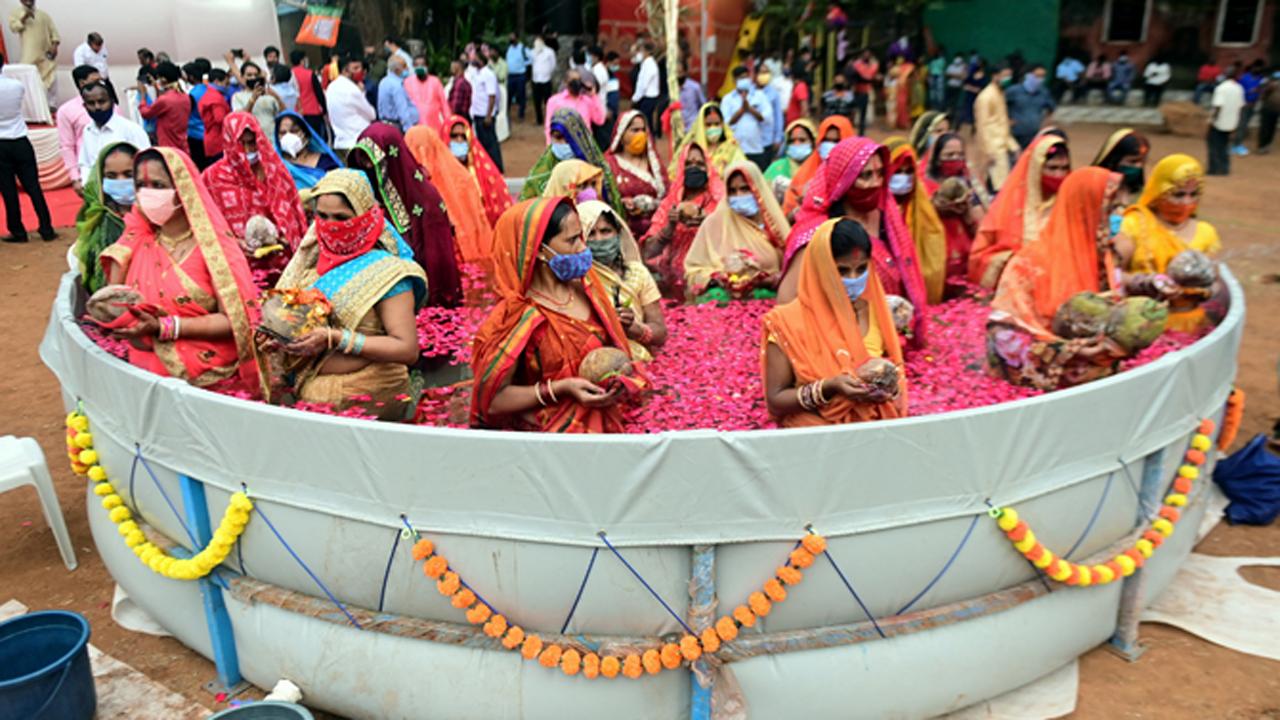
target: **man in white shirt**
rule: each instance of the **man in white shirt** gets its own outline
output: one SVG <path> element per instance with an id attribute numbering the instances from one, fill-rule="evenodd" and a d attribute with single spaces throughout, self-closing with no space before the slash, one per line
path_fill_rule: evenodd
<path id="1" fill-rule="evenodd" d="M 366 98 L 362 83 L 365 70 L 363 60 L 356 56 L 343 57 L 340 76 L 331 82 L 325 93 L 330 121 L 334 131 L 334 148 L 344 155 L 354 147 L 360 135 L 376 118 L 376 111 Z"/>
<path id="2" fill-rule="evenodd" d="M 121 142 L 128 143 L 140 151 L 151 146 L 148 136 L 140 125 L 116 113 L 115 104 L 106 85 L 101 82 L 94 82 L 86 85 L 81 91 L 81 98 L 91 121 L 82 131 L 78 157 L 79 175 L 81 182 L 87 181 L 90 177 L 102 150 L 110 145 Z"/>
<path id="3" fill-rule="evenodd" d="M 734 136 L 745 155 L 764 171 L 773 159 L 770 151 L 773 107 L 765 93 L 753 82 L 749 72 L 744 66 L 740 65 L 734 69 L 735 89 L 721 101 L 721 111 L 725 121 L 731 128 Z"/>
<path id="4" fill-rule="evenodd" d="M 535 121 L 541 127 L 544 123 L 544 117 L 546 104 L 552 94 L 552 80 L 557 64 L 556 52 L 550 48 L 540 36 L 534 39 L 531 76 L 533 88 L 533 102 L 535 110 Z"/>
<path id="5" fill-rule="evenodd" d="M 38 167 L 34 150 L 27 136 L 28 130 L 22 112 L 25 89 L 22 83 L 14 79 L 0 76 L 0 195 L 3 199 L 9 234 L 0 240 L 7 243 L 24 243 L 28 241 L 27 232 L 24 226 L 16 181 L 20 181 L 24 190 L 30 198 L 38 218 L 40 236 L 46 241 L 53 241 L 57 236 L 52 226 L 51 216 L 40 185 Z M 4 68 L 4 56 L 0 54 L 0 69 Z"/>
<path id="6" fill-rule="evenodd" d="M 660 75 L 657 63 L 652 56 L 653 48 L 651 41 L 645 40 L 638 44 L 632 61 L 640 67 L 632 99 L 633 107 L 645 116 L 648 125 L 651 129 L 656 128 L 654 115 L 659 101 L 660 93 Z"/>
<path id="7" fill-rule="evenodd" d="M 504 172 L 504 165 L 501 153 L 501 146 L 497 136 L 496 123 L 499 101 L 499 84 L 495 74 L 481 55 L 477 54 L 472 60 L 473 76 L 470 114 L 473 128 L 478 139 L 500 172 Z"/>
<path id="8" fill-rule="evenodd" d="M 1215 87 L 1211 100 L 1212 116 L 1207 139 L 1208 151 L 1208 175 L 1228 175 L 1230 171 L 1230 139 L 1238 128 L 1242 110 L 1246 103 L 1244 88 L 1238 81 L 1240 71 L 1238 66 L 1232 65 L 1226 72 L 1225 79 Z"/>
<path id="9" fill-rule="evenodd" d="M 76 48 L 73 54 L 73 66 L 80 66 L 87 65 L 96 68 L 104 81 L 109 79 L 108 60 L 108 53 L 102 36 L 96 32 L 88 33 L 87 40 Z"/>
<path id="10" fill-rule="evenodd" d="M 1171 77 L 1171 66 L 1162 56 L 1158 56 L 1146 64 L 1143 74 L 1144 84 L 1144 104 L 1148 107 L 1158 107 L 1160 103 L 1164 90 Z"/>

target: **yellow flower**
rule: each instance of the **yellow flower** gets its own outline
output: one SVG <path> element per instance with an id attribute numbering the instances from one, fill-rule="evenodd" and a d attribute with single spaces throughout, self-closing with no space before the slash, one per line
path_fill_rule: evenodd
<path id="1" fill-rule="evenodd" d="M 107 480 L 107 472 L 99 465 L 95 465 L 89 469 L 88 476 L 90 479 L 96 482 L 103 482 Z"/>
<path id="2" fill-rule="evenodd" d="M 110 510 L 123 505 L 123 499 L 117 494 L 112 494 L 105 496 L 101 502 L 103 509 Z"/>
<path id="3" fill-rule="evenodd" d="M 91 466 L 97 464 L 98 460 L 98 453 L 92 449 L 85 449 L 80 452 L 78 456 L 79 461 L 82 465 Z"/>
<path id="4" fill-rule="evenodd" d="M 74 439 L 76 446 L 82 449 L 89 449 L 93 447 L 93 438 L 92 433 L 86 432 L 79 432 Z"/>
<path id="5" fill-rule="evenodd" d="M 1003 508 L 997 520 L 997 524 L 1001 530 L 1007 532 L 1011 530 L 1016 526 L 1019 519 L 1018 514 L 1013 508 Z"/>
<path id="6" fill-rule="evenodd" d="M 1024 554 L 1037 544 L 1037 538 L 1029 528 L 1023 540 L 1022 540 L 1014 544 L 1015 549 Z"/>
<path id="7" fill-rule="evenodd" d="M 107 496 L 115 493 L 113 486 L 107 482 L 100 482 L 94 486 L 93 490 L 96 496 Z M 100 466 L 94 466 L 90 471 L 100 469 Z"/>
<path id="8" fill-rule="evenodd" d="M 131 513 L 127 507 L 121 506 L 110 509 L 109 518 L 115 523 L 119 523 L 132 518 Z"/>

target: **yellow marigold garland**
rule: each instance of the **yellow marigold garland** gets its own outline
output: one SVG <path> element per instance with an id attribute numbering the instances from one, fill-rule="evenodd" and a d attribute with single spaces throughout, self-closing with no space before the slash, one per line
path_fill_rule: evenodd
<path id="1" fill-rule="evenodd" d="M 811 566 L 815 557 L 826 550 L 826 541 L 821 535 L 811 534 L 804 538 L 788 559 L 763 586 L 763 591 L 752 592 L 746 605 L 737 606 L 730 615 L 723 616 L 698 636 L 685 634 L 676 642 L 665 643 L 660 648 L 622 655 L 604 655 L 544 642 L 540 637 L 508 622 L 504 616 L 478 599 L 474 592 L 467 588 L 429 539 L 419 539 L 412 548 L 413 560 L 421 561 L 424 576 L 435 581 L 439 592 L 450 599 L 454 607 L 465 611 L 469 623 L 482 626 L 484 634 L 499 641 L 504 648 L 519 652 L 524 659 L 537 662 L 547 668 L 558 668 L 567 676 L 581 675 L 586 678 L 614 678 L 620 674 L 631 679 L 675 669 L 699 659 L 703 654 L 715 652 L 738 636 L 740 628 L 754 626 L 758 618 L 768 616 L 773 604 L 786 600 L 786 586 L 797 585 L 803 578 L 802 568 Z"/>
<path id="2" fill-rule="evenodd" d="M 66 421 L 68 455 L 75 473 L 86 476 L 94 482 L 93 493 L 102 498 L 101 503 L 127 544 L 144 565 L 160 575 L 177 580 L 194 580 L 204 577 L 225 560 L 247 525 L 254 503 L 242 492 L 234 493 L 221 521 L 210 542 L 201 551 L 186 559 L 174 558 L 146 539 L 145 535 L 133 519 L 131 512 L 109 481 L 105 469 L 99 464 L 86 416 L 77 411 L 69 414 Z"/>
<path id="3" fill-rule="evenodd" d="M 1016 549 L 1053 580 L 1070 585 L 1084 586 L 1106 584 L 1130 575 L 1143 565 L 1173 532 L 1180 517 L 1180 509 L 1186 505 L 1194 482 L 1199 478 L 1201 466 L 1206 462 L 1206 453 L 1212 446 L 1211 437 L 1216 424 L 1210 419 L 1205 419 L 1200 423 L 1174 479 L 1156 518 L 1133 546 L 1124 550 L 1105 563 L 1090 566 L 1074 563 L 1056 556 L 1039 542 L 1034 533 L 1013 508 L 993 508 L 991 515 Z"/>

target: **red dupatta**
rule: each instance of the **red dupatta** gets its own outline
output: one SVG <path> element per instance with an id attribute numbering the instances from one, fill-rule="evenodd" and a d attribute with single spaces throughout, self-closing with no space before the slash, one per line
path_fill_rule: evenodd
<path id="1" fill-rule="evenodd" d="M 289 171 L 277 153 L 271 138 L 266 135 L 253 115 L 246 112 L 234 112 L 225 117 L 223 128 L 224 149 L 222 158 L 204 171 L 203 179 L 210 197 L 221 212 L 232 232 L 239 238 L 243 238 L 246 224 L 253 215 L 261 215 L 272 221 L 289 248 L 295 249 L 305 235 L 308 226 L 297 188 Z M 265 175 L 259 180 L 239 139 L 247 129 L 255 134 L 259 164 Z"/>

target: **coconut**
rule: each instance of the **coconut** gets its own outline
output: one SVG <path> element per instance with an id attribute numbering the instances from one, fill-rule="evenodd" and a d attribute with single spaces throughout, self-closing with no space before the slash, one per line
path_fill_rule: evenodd
<path id="1" fill-rule="evenodd" d="M 95 292 L 88 300 L 86 304 L 86 310 L 92 319 L 103 324 L 108 324 L 115 321 L 126 312 L 128 306 L 143 303 L 143 297 L 139 291 L 129 286 L 117 284 L 104 286 Z"/>
<path id="2" fill-rule="evenodd" d="M 891 313 L 894 325 L 899 334 L 906 334 L 911 326 L 915 311 L 914 306 L 910 301 L 900 296 L 891 294 L 886 296 L 886 302 Z"/>
<path id="3" fill-rule="evenodd" d="M 955 177 L 949 177 L 941 182 L 936 193 L 949 203 L 954 204 L 966 200 L 969 195 L 969 189 L 966 184 L 961 178 Z"/>
<path id="4" fill-rule="evenodd" d="M 862 364 L 857 370 L 856 374 L 859 381 L 891 396 L 896 393 L 899 382 L 899 374 L 898 369 L 894 363 L 884 358 L 873 358 Z"/>
<path id="5" fill-rule="evenodd" d="M 327 325 L 332 308 L 330 304 L 323 294 L 315 290 L 273 289 L 266 291 L 261 302 L 261 319 L 257 329 L 281 342 L 291 342 L 307 334 L 313 330 Z"/>
<path id="6" fill-rule="evenodd" d="M 1185 250 L 1173 258 L 1169 263 L 1166 269 L 1168 275 L 1180 286 L 1194 288 L 1207 288 L 1213 285 L 1216 279 L 1216 272 L 1213 261 L 1205 254 L 1195 250 Z"/>
<path id="7" fill-rule="evenodd" d="M 1129 353 L 1134 354 L 1151 345 L 1165 330 L 1168 317 L 1168 308 L 1166 304 L 1147 297 L 1130 297 L 1112 307 L 1106 328 L 1106 335 Z"/>
<path id="8" fill-rule="evenodd" d="M 1161 299 L 1176 291 L 1178 285 L 1166 274 L 1134 274 L 1127 277 L 1124 284 L 1125 294 L 1131 296 L 1144 296 Z"/>
<path id="9" fill-rule="evenodd" d="M 1076 294 L 1058 308 L 1052 322 L 1052 331 L 1058 336 L 1065 339 L 1094 337 L 1105 332 L 1112 305 L 1111 301 L 1096 293 L 1085 291 Z"/>
<path id="10" fill-rule="evenodd" d="M 686 201 L 679 204 L 676 209 L 677 219 L 685 222 L 689 222 L 702 217 L 704 213 L 702 209 L 697 203 L 690 201 Z"/>
<path id="11" fill-rule="evenodd" d="M 578 371 L 579 376 L 597 385 L 603 385 L 616 376 L 630 376 L 635 372 L 631 359 L 625 351 L 612 347 L 601 347 L 587 353 L 581 362 Z"/>
<path id="12" fill-rule="evenodd" d="M 245 224 L 245 245 L 252 251 L 280 244 L 279 231 L 270 219 L 260 215 L 253 215 Z"/>

